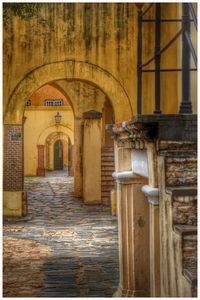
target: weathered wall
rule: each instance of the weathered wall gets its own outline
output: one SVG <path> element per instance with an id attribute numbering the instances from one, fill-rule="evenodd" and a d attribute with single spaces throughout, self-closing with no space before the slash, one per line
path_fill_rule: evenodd
<path id="1" fill-rule="evenodd" d="M 81 61 L 92 64 L 94 68 L 99 67 L 105 70 L 107 74 L 112 75 L 123 89 L 131 103 L 132 109 L 129 106 L 130 115 L 136 114 L 137 72 L 137 10 L 134 3 L 122 3 L 118 4 L 112 3 L 74 3 L 46 3 L 38 5 L 39 7 L 35 15 L 23 20 L 17 16 L 13 17 L 4 28 L 4 106 L 5 112 L 10 97 L 15 88 L 23 79 L 28 73 L 43 65 L 60 61 L 70 60 L 75 61 Z M 176 73 L 172 76 L 163 75 L 162 103 L 163 109 L 168 113 L 172 112 L 176 106 L 177 98 Z M 154 101 L 152 74 L 143 79 L 146 90 L 144 92 L 144 112 L 149 113 Z M 149 56 L 149 49 L 153 47 L 152 30 L 150 26 L 145 34 L 146 36 L 144 48 L 144 56 Z M 176 4 L 169 4 L 163 4 L 163 11 L 169 18 L 176 16 Z M 176 49 L 174 48 L 166 56 L 166 61 L 171 61 L 176 64 Z M 164 29 L 165 34 L 164 38 L 176 31 L 176 28 L 165 26 Z M 120 118 L 128 117 L 128 114 L 122 114 Z M 169 83 L 170 87 L 166 89 L 166 83 Z M 88 77 L 83 75 L 81 81 Z M 122 105 L 121 110 L 128 109 Z M 49 74 L 45 74 L 47 78 L 50 78 Z M 173 99 L 173 106 L 169 99 Z M 40 84 L 37 77 L 36 82 Z M 120 102 L 116 104 L 120 107 Z M 118 99 L 112 99 L 114 102 Z M 7 122 L 11 122 L 10 118 Z"/>

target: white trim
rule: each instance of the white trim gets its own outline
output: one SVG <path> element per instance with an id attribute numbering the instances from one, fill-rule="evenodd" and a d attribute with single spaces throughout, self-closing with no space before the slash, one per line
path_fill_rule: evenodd
<path id="1" fill-rule="evenodd" d="M 141 189 L 141 190 L 145 195 L 146 196 L 147 196 L 149 204 L 155 205 L 159 205 L 159 190 L 158 188 L 154 188 L 148 185 L 144 185 Z"/>

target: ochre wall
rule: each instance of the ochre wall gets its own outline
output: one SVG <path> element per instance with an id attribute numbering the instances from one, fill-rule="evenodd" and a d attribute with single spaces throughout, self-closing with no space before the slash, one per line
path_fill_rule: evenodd
<path id="1" fill-rule="evenodd" d="M 136 113 L 137 77 L 137 10 L 134 3 L 73 3 L 46 3 L 44 4 L 39 4 L 39 8 L 35 16 L 31 17 L 27 20 L 23 20 L 17 16 L 13 17 L 6 27 L 4 25 L 4 110 L 8 110 L 8 101 L 16 86 L 26 77 L 28 73 L 46 64 L 65 61 L 65 60 L 80 61 L 92 64 L 94 68 L 99 67 L 103 69 L 109 77 L 115 78 L 116 82 L 123 88 L 126 95 L 131 103 L 132 109 L 129 114 L 121 114 L 121 119 L 128 117 Z M 172 113 L 177 107 L 177 74 L 171 76 L 163 75 L 161 87 L 162 103 L 163 112 Z M 143 77 L 144 89 L 143 95 L 144 105 L 144 113 L 151 113 L 153 110 L 154 94 L 153 74 Z M 154 43 L 151 25 L 145 34 L 146 38 L 144 42 L 144 58 L 149 56 Z M 176 4 L 170 3 L 162 4 L 164 14 L 169 18 L 176 16 Z M 177 57 L 176 45 L 165 56 L 166 61 L 176 65 Z M 165 37 L 167 38 L 176 32 L 176 26 L 172 27 L 163 25 L 164 35 L 162 33 L 163 45 Z M 116 95 L 112 101 L 117 103 L 118 108 L 123 112 L 127 108 L 121 102 L 121 108 Z M 33 84 L 38 87 L 41 81 L 37 78 L 31 78 Z M 45 77 L 53 79 L 55 74 L 44 74 Z M 10 111 L 10 118 L 5 122 L 12 123 L 12 111 Z M 82 80 L 88 77 L 83 71 L 82 78 L 78 78 Z M 101 88 L 104 83 L 100 79 L 94 82 L 99 82 Z M 23 99 L 22 95 L 19 97 Z"/>

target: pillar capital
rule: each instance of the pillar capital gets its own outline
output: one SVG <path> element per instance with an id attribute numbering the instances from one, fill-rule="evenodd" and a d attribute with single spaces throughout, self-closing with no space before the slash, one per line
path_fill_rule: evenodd
<path id="1" fill-rule="evenodd" d="M 86 119 L 101 119 L 102 117 L 102 113 L 94 110 L 91 110 L 83 113 L 83 118 Z"/>
<path id="2" fill-rule="evenodd" d="M 147 196 L 149 204 L 155 205 L 159 205 L 159 189 L 157 188 L 152 187 L 148 185 L 144 185 L 141 190 L 142 190 L 142 191 L 145 195 L 146 196 Z"/>
<path id="3" fill-rule="evenodd" d="M 131 170 L 131 171 L 114 172 L 112 175 L 118 183 L 123 184 L 142 183 L 142 182 L 146 183 L 146 178 L 143 177 L 136 174 Z"/>
<path id="4" fill-rule="evenodd" d="M 125 171 L 121 172 L 115 172 L 111 175 L 116 179 L 116 181 L 122 184 L 129 184 L 133 183 L 135 177 L 135 173 L 134 175 L 133 171 Z"/>

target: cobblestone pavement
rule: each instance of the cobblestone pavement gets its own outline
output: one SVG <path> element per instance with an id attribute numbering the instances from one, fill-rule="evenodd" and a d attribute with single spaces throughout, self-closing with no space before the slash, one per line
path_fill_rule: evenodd
<path id="1" fill-rule="evenodd" d="M 114 292 L 117 288 L 118 280 L 118 252 L 117 219 L 110 216 L 110 208 L 103 206 L 87 206 L 83 204 L 82 200 L 73 197 L 73 177 L 54 177 L 55 173 L 50 173 L 46 178 L 25 178 L 25 188 L 28 192 L 29 206 L 29 213 L 27 217 L 11 219 L 8 218 L 4 220 L 4 237 L 3 241 L 4 255 L 4 276 L 3 280 L 4 286 L 3 291 L 5 297 L 111 297 Z"/>

